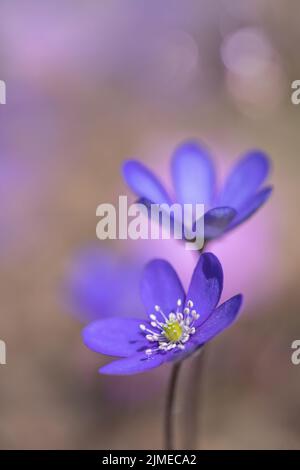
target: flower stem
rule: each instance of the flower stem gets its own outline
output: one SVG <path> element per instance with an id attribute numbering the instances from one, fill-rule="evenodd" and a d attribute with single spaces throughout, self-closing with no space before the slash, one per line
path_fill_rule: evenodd
<path id="1" fill-rule="evenodd" d="M 184 413 L 185 418 L 184 441 L 183 445 L 185 449 L 193 450 L 197 449 L 199 441 L 199 420 L 198 411 L 202 396 L 203 374 L 203 369 L 205 361 L 205 352 L 203 348 L 195 356 L 192 360 L 189 370 L 189 376 L 186 381 L 187 385 L 184 402 L 185 406 Z"/>
<path id="2" fill-rule="evenodd" d="M 185 393 L 184 403 L 185 407 L 184 413 L 185 417 L 184 442 L 184 449 L 195 450 L 199 441 L 198 416 L 198 405 L 201 401 L 201 397 L 203 377 L 203 372 L 205 360 L 204 353 L 204 348 L 195 355 L 192 361 L 188 377 L 186 382 L 187 386 Z M 206 241 L 201 250 L 196 255 L 201 256 L 207 249 L 207 245 L 210 243 Z"/>
<path id="3" fill-rule="evenodd" d="M 181 362 L 176 362 L 173 366 L 171 372 L 170 381 L 168 387 L 166 403 L 165 422 L 165 450 L 175 450 L 174 443 L 175 427 L 174 423 L 175 411 L 175 404 L 176 392 L 179 374 L 181 366 Z"/>

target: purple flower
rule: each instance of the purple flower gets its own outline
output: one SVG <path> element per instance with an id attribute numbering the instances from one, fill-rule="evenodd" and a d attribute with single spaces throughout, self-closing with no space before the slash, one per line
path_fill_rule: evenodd
<path id="1" fill-rule="evenodd" d="M 232 229 L 246 220 L 264 204 L 271 194 L 272 186 L 261 187 L 267 177 L 270 169 L 269 158 L 261 151 L 257 150 L 249 151 L 236 164 L 227 178 L 221 191 L 216 192 L 216 180 L 214 164 L 207 150 L 195 142 L 189 141 L 182 144 L 176 149 L 172 159 L 171 166 L 172 177 L 177 200 L 181 204 L 204 204 L 207 211 L 204 216 L 204 230 L 205 240 L 217 238 Z M 170 204 L 174 202 L 156 176 L 140 162 L 134 160 L 130 160 L 124 163 L 123 171 L 124 177 L 129 186 L 144 204 Z"/>
<path id="2" fill-rule="evenodd" d="M 217 307 L 223 289 L 223 272 L 219 260 L 211 253 L 204 253 L 200 258 L 195 268 L 188 291 L 187 296 L 177 275 L 169 263 L 163 260 L 153 260 L 145 268 L 141 284 L 141 297 L 149 317 L 143 321 L 137 318 L 112 318 L 95 321 L 87 326 L 83 331 L 83 340 L 88 347 L 96 352 L 121 358 L 102 367 L 99 371 L 104 374 L 127 375 L 146 371 L 159 366 L 167 362 L 181 360 L 192 353 L 225 329 L 234 321 L 240 309 L 242 301 L 242 295 L 236 295 Z"/>
<path id="3" fill-rule="evenodd" d="M 72 259 L 63 286 L 63 298 L 69 310 L 78 318 L 85 323 L 101 318 L 119 315 L 126 316 L 132 315 L 132 311 L 138 311 L 141 306 L 138 293 L 138 280 L 140 277 L 140 269 L 138 261 L 131 256 L 121 257 L 112 251 L 107 249 L 102 249 L 93 245 L 90 245 L 79 250 Z"/>

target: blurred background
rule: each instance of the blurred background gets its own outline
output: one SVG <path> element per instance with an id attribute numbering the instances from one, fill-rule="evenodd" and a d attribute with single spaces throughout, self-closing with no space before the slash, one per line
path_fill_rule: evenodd
<path id="1" fill-rule="evenodd" d="M 95 1 L 63 0 L 1 0 L 1 79 L 7 82 L 7 105 L 0 105 L 0 274 L 1 296 L 0 337 L 7 344 L 7 365 L 0 366 L 0 449 L 96 448 L 149 449 L 162 447 L 162 413 L 169 370 L 167 366 L 142 375 L 127 378 L 99 376 L 96 369 L 107 360 L 84 347 L 81 340 L 81 328 L 91 318 L 113 315 L 143 314 L 136 281 L 146 260 L 159 255 L 171 260 L 187 284 L 195 261 L 177 242 L 101 242 L 96 239 L 96 207 L 103 202 L 116 203 L 120 194 L 129 194 L 121 176 L 121 164 L 127 158 L 136 157 L 158 172 L 169 185 L 169 157 L 180 141 L 194 136 L 208 145 L 214 155 L 220 182 L 238 156 L 250 148 L 261 148 L 272 157 L 273 169 L 270 180 L 276 188 L 269 202 L 244 225 L 210 247 L 222 260 L 225 274 L 225 298 L 240 291 L 245 293 L 244 313 L 237 324 L 214 341 L 207 350 L 201 395 L 195 409 L 201 423 L 196 446 L 209 449 L 300 448 L 300 366 L 291 365 L 291 341 L 300 338 L 299 292 L 300 254 L 298 246 L 300 227 L 297 202 L 299 198 L 300 107 L 291 104 L 291 82 L 300 78 L 300 4 L 295 0 L 221 0 L 152 1 L 124 0 Z M 179 426 L 188 398 L 183 377 L 177 411 Z"/>

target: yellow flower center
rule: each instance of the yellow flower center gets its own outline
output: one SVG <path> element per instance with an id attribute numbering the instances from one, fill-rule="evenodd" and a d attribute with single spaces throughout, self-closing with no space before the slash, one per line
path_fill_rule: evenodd
<path id="1" fill-rule="evenodd" d="M 149 315 L 151 329 L 145 324 L 140 324 L 140 328 L 152 347 L 144 350 L 147 357 L 151 356 L 153 354 L 166 352 L 174 350 L 184 350 L 186 344 L 191 336 L 195 334 L 196 330 L 194 323 L 199 317 L 199 315 L 193 307 L 193 302 L 190 300 L 186 301 L 185 308 L 182 304 L 182 300 L 178 298 L 176 311 L 171 311 L 167 316 L 157 304 L 154 308 L 156 312 L 160 314 L 161 318 L 157 319 L 157 315 L 153 313 Z"/>
<path id="2" fill-rule="evenodd" d="M 164 333 L 168 341 L 172 342 L 176 342 L 180 340 L 183 331 L 182 328 L 177 320 L 174 321 L 166 323 L 164 327 L 163 326 Z"/>

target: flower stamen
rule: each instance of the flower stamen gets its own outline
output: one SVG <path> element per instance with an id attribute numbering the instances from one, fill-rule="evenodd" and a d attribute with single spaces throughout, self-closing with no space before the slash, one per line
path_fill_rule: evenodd
<path id="1" fill-rule="evenodd" d="M 184 350 L 186 344 L 190 338 L 196 331 L 196 329 L 193 325 L 199 316 L 194 308 L 194 303 L 189 299 L 182 311 L 182 303 L 181 299 L 178 299 L 176 313 L 172 310 L 167 316 L 162 310 L 160 306 L 155 305 L 154 310 L 159 313 L 164 321 L 162 322 L 158 320 L 155 314 L 149 314 L 150 325 L 158 331 L 153 331 L 143 324 L 139 325 L 142 332 L 147 333 L 145 336 L 149 343 L 156 343 L 157 347 L 151 347 L 145 350 L 146 355 L 149 356 L 160 351 L 171 351 L 175 349 Z"/>

